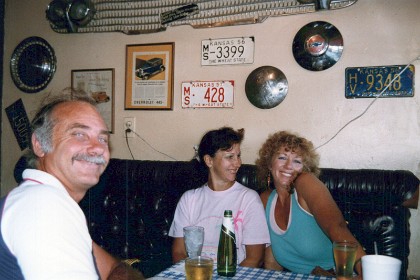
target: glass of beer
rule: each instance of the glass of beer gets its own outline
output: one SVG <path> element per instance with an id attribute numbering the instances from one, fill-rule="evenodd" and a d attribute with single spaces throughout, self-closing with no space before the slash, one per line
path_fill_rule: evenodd
<path id="1" fill-rule="evenodd" d="M 213 259 L 212 259 L 208 257 L 200 256 L 196 256 L 198 257 L 188 258 L 185 261 L 186 280 L 210 280 L 212 279 L 213 269 Z"/>
<path id="2" fill-rule="evenodd" d="M 337 280 L 344 280 L 351 279 L 353 275 L 353 270 L 356 257 L 357 246 L 357 242 L 347 241 L 334 241 L 333 244 L 333 250 L 335 263 L 335 267 Z"/>

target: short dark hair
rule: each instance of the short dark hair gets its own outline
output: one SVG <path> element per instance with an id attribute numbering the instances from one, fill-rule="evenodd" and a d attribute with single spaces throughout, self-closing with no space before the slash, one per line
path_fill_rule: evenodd
<path id="1" fill-rule="evenodd" d="M 28 134 L 29 149 L 26 155 L 29 168 L 30 167 L 35 168 L 39 158 L 34 154 L 31 138 L 34 133 L 40 143 L 43 151 L 47 153 L 52 151 L 52 140 L 53 130 L 57 122 L 52 117 L 52 113 L 56 107 L 60 104 L 74 101 L 85 102 L 95 107 L 96 107 L 96 101 L 85 92 L 81 90 L 76 90 L 72 88 L 66 88 L 59 95 L 54 95 L 50 93 L 42 100 L 40 108 L 37 111 L 31 123 L 31 133 Z"/>
<path id="2" fill-rule="evenodd" d="M 206 133 L 202 138 L 198 148 L 198 155 L 201 163 L 204 164 L 204 156 L 207 155 L 214 157 L 217 151 L 220 150 L 224 151 L 228 150 L 235 144 L 240 144 L 244 137 L 244 129 L 242 128 L 236 131 L 230 127 L 223 127 L 216 130 L 211 130 Z"/>

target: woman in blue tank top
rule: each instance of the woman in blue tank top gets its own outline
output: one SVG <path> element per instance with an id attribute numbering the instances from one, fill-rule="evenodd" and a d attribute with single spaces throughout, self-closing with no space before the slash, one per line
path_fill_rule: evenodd
<path id="1" fill-rule="evenodd" d="M 280 131 L 270 136 L 259 150 L 259 157 L 256 162 L 261 183 L 267 179 L 267 190 L 260 195 L 265 207 L 267 221 L 272 245 L 266 248 L 265 261 L 265 268 L 281 270 L 285 269 L 299 273 L 311 274 L 315 267 L 320 267 L 326 271 L 334 269 L 334 262 L 332 246 L 332 241 L 351 240 L 359 244 L 356 259 L 359 260 L 365 253 L 360 245 L 348 229 L 343 216 L 327 188 L 317 177 L 321 171 L 318 166 L 319 158 L 312 143 L 306 139 L 285 131 Z M 354 270 L 361 276 L 361 265 L 358 261 Z"/>

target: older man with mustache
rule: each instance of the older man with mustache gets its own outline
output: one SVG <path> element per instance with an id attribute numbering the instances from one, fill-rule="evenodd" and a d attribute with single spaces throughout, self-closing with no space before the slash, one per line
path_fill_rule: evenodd
<path id="1" fill-rule="evenodd" d="M 60 96 L 50 101 L 40 109 L 33 120 L 28 162 L 32 169 L 25 169 L 22 176 L 24 181 L 0 201 L 1 212 L 0 219 L 1 224 L 0 245 L 0 279 L 120 279 L 144 279 L 140 274 L 118 261 L 93 242 L 89 234 L 85 217 L 78 204 L 88 190 L 98 182 L 108 163 L 110 156 L 109 145 L 109 133 L 104 121 L 95 106 L 95 102 L 84 96 L 78 96 L 74 91 Z"/>

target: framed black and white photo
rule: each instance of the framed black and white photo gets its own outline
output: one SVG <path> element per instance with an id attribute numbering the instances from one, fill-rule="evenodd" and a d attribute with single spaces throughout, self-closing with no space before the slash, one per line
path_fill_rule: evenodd
<path id="1" fill-rule="evenodd" d="M 114 133 L 114 68 L 110 68 L 106 69 L 96 69 L 74 70 L 71 71 L 71 84 L 73 89 L 82 90 L 88 94 L 97 102 L 97 106 L 105 121 L 110 133 Z"/>

